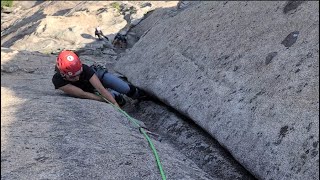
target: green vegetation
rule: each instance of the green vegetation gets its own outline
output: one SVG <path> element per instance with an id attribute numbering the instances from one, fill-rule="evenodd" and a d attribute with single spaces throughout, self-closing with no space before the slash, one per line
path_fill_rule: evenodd
<path id="1" fill-rule="evenodd" d="M 111 6 L 117 10 L 118 10 L 119 13 L 121 10 L 120 3 L 116 2 L 112 2 L 114 3 L 111 3 Z"/>
<path id="2" fill-rule="evenodd" d="M 111 7 L 115 8 L 119 13 L 124 15 L 127 11 L 128 12 L 131 14 L 135 14 L 137 11 L 137 9 L 135 7 L 131 6 L 132 7 L 127 7 L 125 3 L 124 6 L 122 3 L 122 5 L 118 2 L 113 2 L 109 5 L 111 5 Z"/>
<path id="3" fill-rule="evenodd" d="M 13 0 L 1 0 L 1 9 L 4 7 L 12 7 L 13 5 Z"/>

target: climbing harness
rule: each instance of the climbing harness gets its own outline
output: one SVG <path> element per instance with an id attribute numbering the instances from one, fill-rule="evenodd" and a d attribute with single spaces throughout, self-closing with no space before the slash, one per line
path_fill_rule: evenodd
<path id="1" fill-rule="evenodd" d="M 101 95 L 102 94 L 97 93 L 96 94 L 102 98 L 107 102 L 110 104 L 120 112 L 126 116 L 139 130 L 141 134 L 142 133 L 148 142 L 150 147 L 151 148 L 153 153 L 156 160 L 157 165 L 161 175 L 162 179 L 162 180 L 166 180 L 166 177 L 161 164 L 160 159 L 155 148 L 153 143 L 152 142 L 150 138 L 147 134 L 148 133 L 155 136 L 159 136 L 160 135 L 151 132 L 145 128 L 140 126 L 140 124 L 136 122 L 138 121 L 136 120 L 130 116 L 124 111 L 118 107 L 113 104 Z"/>
<path id="2" fill-rule="evenodd" d="M 106 73 L 108 73 L 108 69 L 105 67 L 101 65 L 99 65 L 95 63 L 91 65 L 90 68 L 92 68 L 94 70 L 98 77 L 100 81 L 101 83 Z M 102 71 L 102 75 L 101 73 Z"/>

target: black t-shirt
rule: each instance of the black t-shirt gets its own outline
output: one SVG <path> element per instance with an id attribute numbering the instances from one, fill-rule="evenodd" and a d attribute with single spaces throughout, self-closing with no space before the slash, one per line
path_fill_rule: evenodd
<path id="1" fill-rule="evenodd" d="M 82 89 L 83 91 L 90 92 L 94 92 L 94 88 L 90 82 L 89 81 L 91 77 L 95 74 L 95 71 L 91 68 L 88 66 L 82 63 L 83 71 L 80 75 L 80 77 L 78 81 L 72 82 L 67 80 L 62 77 L 57 68 L 56 66 L 55 70 L 56 71 L 52 79 L 52 81 L 55 87 L 55 89 L 57 89 L 68 84 L 71 84 Z"/>

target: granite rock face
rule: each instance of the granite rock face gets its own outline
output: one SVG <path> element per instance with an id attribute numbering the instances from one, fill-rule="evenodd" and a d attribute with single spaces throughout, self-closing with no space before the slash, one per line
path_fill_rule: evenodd
<path id="1" fill-rule="evenodd" d="M 17 51 L 1 48 L 1 179 L 11 180 L 16 179 L 93 179 L 114 179 L 129 180 L 147 179 L 152 180 L 161 178 L 156 162 L 148 143 L 144 137 L 126 117 L 111 106 L 105 103 L 91 100 L 81 99 L 64 96 L 56 91 L 51 83 L 54 67 L 55 56 L 33 52 Z M 152 139 L 157 150 L 165 172 L 168 179 L 215 179 L 202 170 L 189 159 L 171 146 Z"/>
<path id="2" fill-rule="evenodd" d="M 130 34 L 133 38 L 140 37 L 148 33 L 151 28 L 158 28 L 157 23 L 176 15 L 180 10 L 190 7 L 194 3 L 186 3 L 176 12 L 175 1 L 131 2 L 120 2 L 125 8 L 120 12 L 108 2 L 75 2 L 48 1 L 26 2 L 15 1 L 18 7 L 9 13 L 1 13 L 1 113 L 1 179 L 136 179 L 161 179 L 152 154 L 145 140 L 122 115 L 104 103 L 74 98 L 69 97 L 54 88 L 51 81 L 57 53 L 64 49 L 76 49 L 83 63 L 88 64 L 96 63 L 107 66 L 110 72 L 114 72 L 113 66 L 116 62 L 118 54 L 109 42 L 96 40 L 93 36 L 93 29 L 100 24 L 104 33 L 112 39 L 113 33 L 130 30 Z M 159 126 L 163 119 L 169 122 L 159 128 L 171 140 L 167 142 L 153 139 L 168 179 L 256 179 L 238 163 L 215 141 L 209 136 L 200 135 L 198 131 L 178 121 L 182 119 L 149 101 L 141 107 L 145 111 L 141 112 L 136 109 L 130 113 L 144 119 L 158 121 L 152 125 Z M 143 21 L 142 15 L 155 9 L 151 16 L 157 15 L 158 20 L 154 22 Z M 182 133 L 188 133 L 188 137 L 167 131 L 173 121 L 176 125 L 171 131 Z M 136 13 L 125 14 L 131 9 L 137 9 Z M 133 110 L 127 102 L 128 111 Z M 132 46 L 138 40 L 133 39 Z M 135 30 L 131 32 L 133 26 Z"/>
<path id="3" fill-rule="evenodd" d="M 58 51 L 62 49 L 91 49 L 95 50 L 97 45 L 100 49 L 106 46 L 110 46 L 111 42 L 103 40 L 98 42 L 94 33 L 97 26 L 99 26 L 105 35 L 112 41 L 117 33 L 126 34 L 132 26 L 135 26 L 141 22 L 145 14 L 156 9 L 176 6 L 179 1 L 154 1 L 150 2 L 142 1 L 121 1 L 117 2 L 103 1 L 37 1 L 32 7 L 32 2 L 29 3 L 17 1 L 15 12 L 7 14 L 1 12 L 1 46 L 13 49 L 22 50 L 37 51 L 48 54 L 53 51 Z M 22 8 L 22 6 L 29 6 L 29 9 Z"/>
<path id="4" fill-rule="evenodd" d="M 161 100 L 193 120 L 226 147 L 237 160 L 259 179 L 319 179 L 319 37 L 319 2 L 203 2 L 185 9 L 178 13 L 173 17 L 162 21 L 141 38 L 129 52 L 118 60 L 115 69 L 127 76 L 132 83 L 155 95 Z"/>

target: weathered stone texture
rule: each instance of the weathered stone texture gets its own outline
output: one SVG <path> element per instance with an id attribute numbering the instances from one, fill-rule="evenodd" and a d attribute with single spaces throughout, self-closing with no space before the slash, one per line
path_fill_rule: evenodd
<path id="1" fill-rule="evenodd" d="M 261 179 L 319 179 L 319 38 L 319 2 L 290 3 L 282 1 L 280 2 L 202 2 L 183 11 L 171 18 L 163 21 L 156 28 L 152 28 L 116 65 L 116 69 L 127 76 L 130 81 L 158 97 L 163 101 L 189 117 L 206 130 L 231 152 L 235 158 L 257 177 Z"/>

